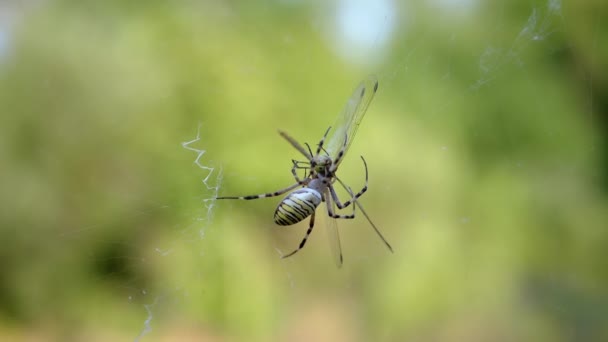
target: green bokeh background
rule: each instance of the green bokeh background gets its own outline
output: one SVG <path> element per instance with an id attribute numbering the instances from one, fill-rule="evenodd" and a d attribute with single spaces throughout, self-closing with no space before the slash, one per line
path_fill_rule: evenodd
<path id="1" fill-rule="evenodd" d="M 323 22 L 332 18 L 335 3 L 282 1 L 181 2 L 59 1 L 8 3 L 16 12 L 0 61 L 0 261 L 0 340 L 49 341 L 98 341 L 121 340 L 165 341 L 373 341 L 608 341 L 608 100 L 608 4 L 597 1 L 517 1 L 481 2 L 471 12 L 442 8 L 436 3 L 396 2 L 392 12 L 397 24 L 389 45 L 372 64 L 353 64 L 336 54 Z M 273 191 L 291 184 L 291 160 L 299 155 L 275 133 L 280 127 L 301 141 L 315 144 L 333 120 L 358 82 L 372 72 L 379 77 L 380 87 L 339 174 L 355 189 L 364 181 L 359 155 L 364 155 L 370 168 L 370 187 L 361 202 L 395 248 L 395 254 L 389 254 L 362 217 L 340 224 L 345 264 L 340 270 L 333 264 L 321 220 L 304 250 L 286 260 L 279 257 L 299 244 L 307 224 L 286 228 L 273 225 L 272 214 L 278 199 L 243 202 L 205 202 L 215 194 L 242 195 Z M 197 154 L 180 146 L 198 135 L 200 139 L 189 146 L 204 151 L 199 163 L 214 170 L 204 185 L 208 171 L 194 164 Z"/>

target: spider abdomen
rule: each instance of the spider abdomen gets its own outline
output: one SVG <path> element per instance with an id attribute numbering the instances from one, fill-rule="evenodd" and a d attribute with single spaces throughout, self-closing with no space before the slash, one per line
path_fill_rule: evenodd
<path id="1" fill-rule="evenodd" d="M 288 225 L 292 225 L 301 221 L 310 216 L 315 211 L 317 206 L 321 203 L 322 199 L 321 195 L 317 190 L 309 188 L 302 188 L 291 193 L 280 202 L 274 214 L 274 220 L 276 224 L 284 226 Z"/>

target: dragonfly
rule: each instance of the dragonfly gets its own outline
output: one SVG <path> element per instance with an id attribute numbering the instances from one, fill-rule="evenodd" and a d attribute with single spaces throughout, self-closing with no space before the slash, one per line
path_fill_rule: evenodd
<path id="1" fill-rule="evenodd" d="M 296 182 L 288 187 L 272 192 L 262 194 L 243 196 L 227 196 L 215 197 L 219 200 L 231 199 L 246 200 L 274 197 L 289 193 L 278 205 L 274 214 L 274 221 L 277 225 L 286 226 L 293 225 L 310 217 L 309 226 L 304 237 L 296 249 L 290 253 L 283 255 L 282 258 L 290 257 L 303 249 L 315 225 L 316 208 L 324 201 L 328 217 L 326 225 L 333 257 L 338 267 L 342 267 L 343 259 L 336 219 L 354 219 L 357 208 L 363 214 L 375 232 L 390 252 L 394 252 L 392 247 L 373 222 L 358 200 L 368 189 L 368 169 L 366 160 L 361 156 L 365 172 L 365 183 L 361 190 L 356 193 L 339 178 L 336 173 L 352 143 L 363 118 L 378 89 L 378 81 L 376 76 L 370 75 L 358 85 L 353 92 L 342 111 L 338 116 L 334 125 L 329 127 L 316 147 L 314 152 L 306 142 L 303 146 L 286 132 L 279 130 L 279 134 L 291 145 L 305 157 L 304 161 L 292 160 L 291 172 Z M 350 198 L 343 202 L 339 197 L 335 188 L 338 183 L 346 192 Z M 339 214 L 337 209 L 342 210 L 351 207 L 352 211 L 348 214 Z M 298 171 L 303 171 L 304 177 L 299 176 Z"/>

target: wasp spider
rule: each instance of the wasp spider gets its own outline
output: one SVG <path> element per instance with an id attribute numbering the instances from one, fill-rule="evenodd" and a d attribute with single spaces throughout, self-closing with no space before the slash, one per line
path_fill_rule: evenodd
<path id="1" fill-rule="evenodd" d="M 358 200 L 368 190 L 368 170 L 366 160 L 361 156 L 365 170 L 365 184 L 359 192 L 355 193 L 337 177 L 336 172 L 346 153 L 351 144 L 357 129 L 378 87 L 376 76 L 370 76 L 357 87 L 342 112 L 338 117 L 334 130 L 330 136 L 331 126 L 318 144 L 314 155 L 308 143 L 305 148 L 289 135 L 282 131 L 278 133 L 285 139 L 306 158 L 306 162 L 293 160 L 291 171 L 297 183 L 278 191 L 262 194 L 246 196 L 231 196 L 217 197 L 217 199 L 233 199 L 250 200 L 277 196 L 290 192 L 278 205 L 274 214 L 274 223 L 283 226 L 292 225 L 310 217 L 309 227 L 304 237 L 296 249 L 282 258 L 289 257 L 303 248 L 314 227 L 316 209 L 321 203 L 325 202 L 329 218 L 327 226 L 329 230 L 332 249 L 336 263 L 340 266 L 343 261 L 338 232 L 335 219 L 354 219 L 356 207 L 362 212 L 377 234 L 392 253 L 392 248 L 364 210 Z M 336 180 L 346 191 L 350 197 L 345 203 L 340 200 L 334 187 Z M 352 212 L 347 215 L 336 214 L 335 206 L 341 210 L 352 205 Z M 304 170 L 304 178 L 298 175 L 298 170 Z"/>

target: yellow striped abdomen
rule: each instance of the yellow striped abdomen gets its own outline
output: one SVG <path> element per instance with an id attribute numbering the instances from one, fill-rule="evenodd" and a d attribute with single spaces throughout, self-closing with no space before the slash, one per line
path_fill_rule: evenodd
<path id="1" fill-rule="evenodd" d="M 316 190 L 309 188 L 302 188 L 291 193 L 282 200 L 275 211 L 274 218 L 275 223 L 282 226 L 291 225 L 299 222 L 310 216 L 315 211 L 317 206 L 321 203 L 321 194 Z"/>

